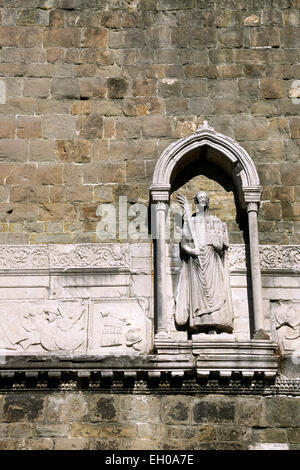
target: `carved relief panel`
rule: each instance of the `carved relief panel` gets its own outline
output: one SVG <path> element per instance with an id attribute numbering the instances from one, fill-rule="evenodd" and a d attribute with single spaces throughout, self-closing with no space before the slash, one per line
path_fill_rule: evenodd
<path id="1" fill-rule="evenodd" d="M 271 301 L 271 326 L 273 339 L 279 344 L 283 352 L 288 353 L 296 351 L 300 351 L 300 301 L 286 300 Z"/>
<path id="2" fill-rule="evenodd" d="M 148 315 L 148 307 L 146 301 L 133 298 L 122 299 L 118 298 L 104 298 L 91 301 L 88 340 L 88 353 L 100 355 L 141 354 L 149 351 L 151 342 L 151 324 Z"/>
<path id="3" fill-rule="evenodd" d="M 67 353 L 85 353 L 86 349 L 86 325 L 87 315 L 85 303 L 80 301 L 73 301 L 38 300 L 29 302 L 28 301 L 2 302 L 0 305 L 0 343 L 2 352 L 9 354 L 44 354 L 69 352 Z"/>

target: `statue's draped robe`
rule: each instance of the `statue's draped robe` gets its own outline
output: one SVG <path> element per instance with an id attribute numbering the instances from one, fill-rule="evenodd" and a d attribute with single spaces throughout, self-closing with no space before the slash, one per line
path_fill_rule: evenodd
<path id="1" fill-rule="evenodd" d="M 184 223 L 182 234 L 182 267 L 180 275 L 176 303 L 176 312 L 175 317 L 177 325 L 185 325 L 189 321 L 190 328 L 200 331 L 214 330 L 232 332 L 232 315 L 231 298 L 227 265 L 227 259 L 228 237 L 226 224 L 215 216 L 197 214 L 190 218 L 190 224 L 195 240 L 200 252 L 199 256 L 190 256 L 184 250 L 184 244 L 191 248 L 195 247 L 187 222 Z"/>

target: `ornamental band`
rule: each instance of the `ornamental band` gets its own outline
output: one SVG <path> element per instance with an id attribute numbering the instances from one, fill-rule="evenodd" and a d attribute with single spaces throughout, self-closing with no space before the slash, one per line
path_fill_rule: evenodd
<path id="1" fill-rule="evenodd" d="M 180 248 L 182 263 L 177 293 L 175 318 L 177 326 L 189 325 L 191 333 L 211 333 L 232 332 L 232 306 L 227 263 L 228 238 L 227 225 L 214 215 L 208 215 L 209 197 L 206 192 L 200 191 L 195 196 L 194 200 L 197 207 L 197 213 L 191 216 L 187 199 L 181 195 L 176 196 L 184 211 L 184 221 Z"/>

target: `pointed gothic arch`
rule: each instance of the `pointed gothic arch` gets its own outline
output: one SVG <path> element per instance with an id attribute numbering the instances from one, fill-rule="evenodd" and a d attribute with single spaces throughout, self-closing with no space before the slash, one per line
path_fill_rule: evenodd
<path id="1" fill-rule="evenodd" d="M 236 188 L 239 201 L 242 207 L 247 209 L 248 217 L 251 274 L 254 312 L 255 332 L 257 338 L 264 337 L 264 326 L 261 275 L 259 255 L 259 245 L 257 221 L 257 216 L 262 192 L 257 171 L 253 161 L 248 153 L 233 139 L 217 132 L 204 121 L 203 125 L 199 127 L 193 135 L 179 140 L 168 146 L 160 157 L 155 167 L 150 191 L 151 201 L 156 204 L 156 232 L 157 236 L 155 256 L 158 261 L 155 274 L 156 278 L 156 293 L 157 337 L 165 336 L 167 331 L 167 299 L 166 276 L 166 254 L 165 225 L 166 213 L 173 181 L 185 165 L 202 158 L 203 152 L 199 151 L 204 145 L 217 150 L 214 164 L 230 176 Z"/>

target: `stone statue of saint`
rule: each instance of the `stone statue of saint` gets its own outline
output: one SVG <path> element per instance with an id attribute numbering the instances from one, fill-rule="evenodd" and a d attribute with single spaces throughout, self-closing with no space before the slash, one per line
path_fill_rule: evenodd
<path id="1" fill-rule="evenodd" d="M 182 232 L 181 249 L 182 265 L 177 293 L 175 318 L 177 325 L 189 325 L 191 333 L 211 333 L 232 332 L 232 305 L 227 264 L 228 234 L 226 224 L 215 216 L 207 213 L 209 205 L 209 197 L 206 192 L 200 191 L 195 196 L 194 200 L 197 207 L 197 213 L 191 216 L 189 210 L 188 202 L 185 196 L 177 195 L 177 199 L 184 210 L 184 222 Z"/>

